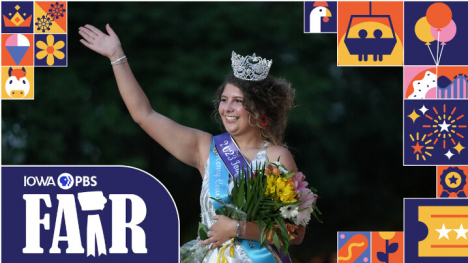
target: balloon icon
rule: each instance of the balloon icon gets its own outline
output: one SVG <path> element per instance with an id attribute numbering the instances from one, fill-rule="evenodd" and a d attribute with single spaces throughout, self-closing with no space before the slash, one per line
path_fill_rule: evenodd
<path id="1" fill-rule="evenodd" d="M 421 17 L 417 22 L 415 26 L 415 30 L 416 36 L 422 41 L 427 43 L 424 45 L 430 45 L 430 42 L 434 41 L 435 39 L 431 33 L 431 26 L 428 22 L 426 17 Z"/>
<path id="2" fill-rule="evenodd" d="M 445 27 L 440 30 L 442 31 L 437 31 L 437 29 L 433 27 L 431 28 L 431 32 L 432 36 L 440 42 L 442 42 L 441 46 L 442 45 L 446 45 L 446 41 L 447 42 L 453 39 L 456 33 L 457 29 L 455 22 L 452 19 L 449 24 Z"/>
<path id="3" fill-rule="evenodd" d="M 20 63 L 30 46 L 29 39 L 28 41 L 27 37 L 21 34 L 14 34 L 9 37 L 6 41 L 5 45 L 9 53 L 13 59 L 17 66 Z"/>
<path id="4" fill-rule="evenodd" d="M 427 9 L 426 14 L 427 20 L 429 24 L 433 27 L 437 28 L 437 31 L 441 31 L 440 30 L 448 25 L 452 19 L 452 13 L 450 7 L 443 3 L 434 3 Z"/>

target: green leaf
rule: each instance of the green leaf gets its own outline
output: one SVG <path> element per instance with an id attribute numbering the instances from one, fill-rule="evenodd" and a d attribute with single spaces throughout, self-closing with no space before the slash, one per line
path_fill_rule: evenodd
<path id="1" fill-rule="evenodd" d="M 286 179 L 290 179 L 295 173 L 296 172 L 291 172 L 289 173 L 283 174 L 282 177 Z"/>
<path id="2" fill-rule="evenodd" d="M 281 230 L 283 237 L 284 235 L 284 234 L 289 237 L 289 234 L 288 236 L 286 226 L 283 220 L 276 218 L 275 217 L 275 222 L 279 227 L 280 231 Z"/>
<path id="3" fill-rule="evenodd" d="M 289 241 L 290 240 L 286 241 L 283 240 L 283 247 L 285 255 L 288 255 Z"/>
<path id="4" fill-rule="evenodd" d="M 265 228 L 262 229 L 262 227 L 266 224 L 263 221 L 259 220 L 257 221 L 258 227 L 259 239 L 261 244 L 261 248 L 262 247 L 265 241 L 266 237 L 265 233 L 264 235 Z"/>
<path id="5" fill-rule="evenodd" d="M 321 212 L 315 203 L 312 203 L 312 205 L 314 209 L 314 211 L 316 211 L 321 215 L 323 214 Z"/>
<path id="6" fill-rule="evenodd" d="M 266 240 L 266 236 L 270 229 L 272 228 L 271 221 L 266 222 L 264 221 L 260 221 L 264 227 L 262 231 L 262 239 L 260 240 L 264 240 L 261 243 L 260 249 L 262 248 Z"/>
<path id="7" fill-rule="evenodd" d="M 198 231 L 198 235 L 200 238 L 200 240 L 205 240 L 209 237 L 207 237 L 207 232 L 208 230 L 206 226 L 200 222 L 199 221 Z"/>
<path id="8" fill-rule="evenodd" d="M 275 232 L 273 236 L 273 241 L 275 245 L 278 249 L 280 249 L 280 245 L 278 236 L 276 232 Z"/>
<path id="9" fill-rule="evenodd" d="M 252 204 L 251 204 L 246 212 L 247 214 L 247 221 L 252 221 L 253 217 L 252 219 L 252 212 L 257 204 L 257 196 L 254 195 L 252 198 L 253 200 L 252 199 Z"/>
<path id="10" fill-rule="evenodd" d="M 315 209 L 312 213 L 312 216 L 313 214 L 315 218 L 321 223 L 323 223 L 318 217 L 315 211 Z"/>
<path id="11" fill-rule="evenodd" d="M 253 210 L 251 214 L 252 217 L 255 218 L 257 214 L 257 212 L 260 206 L 260 204 L 263 199 L 263 195 L 260 195 L 257 201 Z"/>

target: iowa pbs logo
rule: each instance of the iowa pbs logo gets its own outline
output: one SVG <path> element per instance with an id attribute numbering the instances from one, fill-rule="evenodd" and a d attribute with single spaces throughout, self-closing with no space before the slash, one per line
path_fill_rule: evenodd
<path id="1" fill-rule="evenodd" d="M 70 173 L 62 173 L 57 179 L 57 183 L 55 182 L 54 177 L 50 176 L 45 177 L 41 176 L 24 176 L 24 186 L 32 187 L 35 186 L 54 186 L 58 185 L 62 190 L 67 190 L 74 186 L 74 185 L 78 186 L 89 187 L 87 186 L 94 187 L 97 185 L 96 176 L 75 176 L 75 179 Z"/>

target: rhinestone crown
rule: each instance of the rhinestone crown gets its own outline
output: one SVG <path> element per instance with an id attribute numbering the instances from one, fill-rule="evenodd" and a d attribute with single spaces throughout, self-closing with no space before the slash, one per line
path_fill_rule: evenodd
<path id="1" fill-rule="evenodd" d="M 272 60 L 267 60 L 261 57 L 257 57 L 254 52 L 253 56 L 241 56 L 240 54 L 236 54 L 233 50 L 231 59 L 232 63 L 232 67 L 235 77 L 245 80 L 254 81 L 260 81 L 265 79 L 268 75 L 270 68 L 272 64 Z"/>

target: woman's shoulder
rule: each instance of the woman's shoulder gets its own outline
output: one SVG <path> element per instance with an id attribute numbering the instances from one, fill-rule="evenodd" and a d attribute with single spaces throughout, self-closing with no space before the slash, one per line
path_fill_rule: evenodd
<path id="1" fill-rule="evenodd" d="M 270 143 L 268 146 L 267 151 L 267 155 L 268 159 L 270 162 L 274 162 L 279 160 L 289 171 L 296 170 L 297 170 L 297 166 L 296 165 L 293 157 L 289 150 L 283 146 L 277 145 Z"/>

